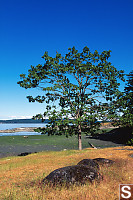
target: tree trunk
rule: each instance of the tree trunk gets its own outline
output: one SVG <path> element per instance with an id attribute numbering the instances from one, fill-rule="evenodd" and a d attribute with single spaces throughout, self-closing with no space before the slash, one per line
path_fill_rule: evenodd
<path id="1" fill-rule="evenodd" d="M 81 132 L 81 125 L 79 125 L 78 128 L 78 146 L 79 150 L 82 150 L 82 145 Z"/>

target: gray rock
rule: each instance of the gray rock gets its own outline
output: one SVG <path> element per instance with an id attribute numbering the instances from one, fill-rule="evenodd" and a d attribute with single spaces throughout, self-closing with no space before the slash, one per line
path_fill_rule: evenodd
<path id="1" fill-rule="evenodd" d="M 32 152 L 24 152 L 19 154 L 17 155 L 19 156 L 28 156 L 26 155 L 32 154 Z M 37 153 L 38 152 L 33 152 L 33 153 Z"/>
<path id="2" fill-rule="evenodd" d="M 26 156 L 32 153 L 30 152 L 24 152 L 17 155 L 20 156 Z"/>
<path id="3" fill-rule="evenodd" d="M 94 169 L 99 169 L 99 166 L 97 162 L 96 162 L 92 159 L 84 159 L 80 161 L 77 165 L 85 165 L 89 167 L 96 168 Z"/>
<path id="4" fill-rule="evenodd" d="M 102 177 L 99 172 L 95 169 L 86 165 L 76 165 L 72 166 L 69 166 L 57 169 L 52 172 L 46 177 L 45 178 L 42 182 L 44 183 L 42 184 L 58 185 L 56 184 L 62 185 L 81 184 L 85 184 L 87 182 L 93 182 L 94 180 L 98 180 L 98 181 L 102 179 Z"/>
<path id="5" fill-rule="evenodd" d="M 104 165 L 111 165 L 115 162 L 113 160 L 102 158 L 94 158 L 96 159 L 92 159 L 99 164 Z"/>

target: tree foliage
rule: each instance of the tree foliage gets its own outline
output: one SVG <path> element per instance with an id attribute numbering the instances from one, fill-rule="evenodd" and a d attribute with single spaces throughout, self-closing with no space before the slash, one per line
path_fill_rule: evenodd
<path id="1" fill-rule="evenodd" d="M 81 138 L 81 132 L 94 134 L 99 126 L 98 119 L 102 117 L 103 118 L 107 113 L 108 107 L 108 103 L 114 100 L 119 93 L 118 89 L 120 85 L 117 80 L 119 79 L 123 80 L 123 71 L 118 71 L 108 60 L 112 51 L 103 51 L 100 55 L 97 50 L 92 54 L 87 46 L 83 48 L 82 52 L 80 52 L 73 47 L 68 49 L 68 53 L 64 56 L 58 53 L 57 52 L 55 57 L 50 57 L 46 51 L 42 57 L 45 60 L 44 65 L 31 66 L 31 67 L 28 71 L 28 75 L 22 74 L 20 76 L 22 80 L 18 82 L 19 85 L 27 89 L 30 88 L 41 88 L 45 95 L 36 97 L 28 96 L 29 102 L 37 102 L 41 103 L 45 102 L 47 105 L 44 113 L 36 115 L 34 118 L 43 120 L 47 117 L 49 119 L 49 123 L 45 129 L 40 129 L 41 132 L 51 134 L 59 134 L 57 135 L 65 134 L 66 136 L 75 134 L 78 135 L 79 149 L 82 149 Z"/>
<path id="2" fill-rule="evenodd" d="M 133 127 L 133 71 L 132 71 L 126 76 L 128 77 L 124 90 L 124 92 L 122 92 L 119 94 L 115 105 L 117 106 L 114 108 L 118 109 L 119 113 L 121 113 L 121 116 L 119 117 L 118 124 L 124 127 Z"/>
<path id="3" fill-rule="evenodd" d="M 126 135 L 125 133 L 125 138 L 128 131 L 129 138 L 128 136 L 129 141 L 130 145 L 131 143 L 133 144 L 133 112 L 133 71 L 131 71 L 127 76 L 127 81 L 124 90 L 124 92 L 122 92 L 119 94 L 114 107 L 117 111 L 117 113 L 121 113 L 121 115 L 116 119 L 118 120 L 114 121 L 116 125 L 119 125 L 124 128 Z"/>

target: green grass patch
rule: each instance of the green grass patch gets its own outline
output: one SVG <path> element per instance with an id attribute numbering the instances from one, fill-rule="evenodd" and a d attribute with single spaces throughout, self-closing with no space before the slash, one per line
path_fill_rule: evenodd
<path id="1" fill-rule="evenodd" d="M 27 137 L 29 138 L 25 138 L 22 136 L 1 136 L 0 139 L 0 145 L 5 145 L 3 146 L 9 145 L 13 145 L 13 146 L 17 145 L 26 146 L 31 145 L 29 146 L 42 145 L 59 146 L 70 149 L 77 149 L 78 147 L 78 140 L 76 135 L 75 137 L 75 135 L 71 137 L 71 136 L 67 138 L 66 137 L 65 135 L 60 136 L 54 135 L 55 136 L 39 135 L 31 135 Z M 83 134 L 82 140 L 83 144 L 83 148 L 89 147 L 88 146 L 88 142 L 84 135 Z"/>
<path id="2" fill-rule="evenodd" d="M 51 151 L 58 150 L 69 149 L 73 149 L 77 150 L 78 148 L 78 140 L 77 135 L 69 136 L 68 138 L 64 135 L 59 136 L 57 135 L 50 136 L 46 135 L 30 135 L 26 138 L 23 137 L 25 136 L 20 135 L 22 136 L 1 136 L 0 139 L 0 144 L 1 148 L 3 145 L 4 147 L 9 146 L 27 146 L 34 147 L 45 146 L 45 150 L 53 150 Z M 91 146 L 87 143 L 89 142 L 93 144 L 94 146 L 103 148 L 106 147 L 114 146 L 114 144 L 109 144 L 105 141 L 99 141 L 95 139 L 93 139 L 87 138 L 85 134 L 82 134 L 82 145 L 83 149 L 86 148 L 90 147 Z M 105 131 L 107 132 L 113 129 L 106 129 L 108 130 L 104 130 L 105 133 Z M 103 131 L 101 130 L 100 129 L 98 133 L 101 134 Z"/>

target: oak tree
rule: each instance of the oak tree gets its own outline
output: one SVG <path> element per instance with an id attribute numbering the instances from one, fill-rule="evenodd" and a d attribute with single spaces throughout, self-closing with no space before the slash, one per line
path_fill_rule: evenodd
<path id="1" fill-rule="evenodd" d="M 115 99 L 119 92 L 119 86 L 118 79 L 123 80 L 123 71 L 121 70 L 119 71 L 108 61 L 110 57 L 111 51 L 103 51 L 100 55 L 97 50 L 92 53 L 88 47 L 84 47 L 80 53 L 75 47 L 68 49 L 68 53 L 64 56 L 57 52 L 55 57 L 50 57 L 46 51 L 42 57 L 44 60 L 44 64 L 39 64 L 36 66 L 32 66 L 28 71 L 28 75 L 22 74 L 20 76 L 22 80 L 17 83 L 22 87 L 27 89 L 30 88 L 41 88 L 45 95 L 39 95 L 36 97 L 28 96 L 29 102 L 37 102 L 41 103 L 45 102 L 47 105 L 43 114 L 38 114 L 33 118 L 38 119 L 43 119 L 48 118 L 49 122 L 45 128 L 40 129 L 41 132 L 50 135 L 56 134 L 60 135 L 65 134 L 66 136 L 76 134 L 78 137 L 78 146 L 81 151 L 82 145 L 81 137 L 82 133 L 89 134 L 94 134 L 97 129 L 98 129 L 99 125 L 98 119 L 102 119 L 107 114 L 108 108 L 108 103 Z"/>

